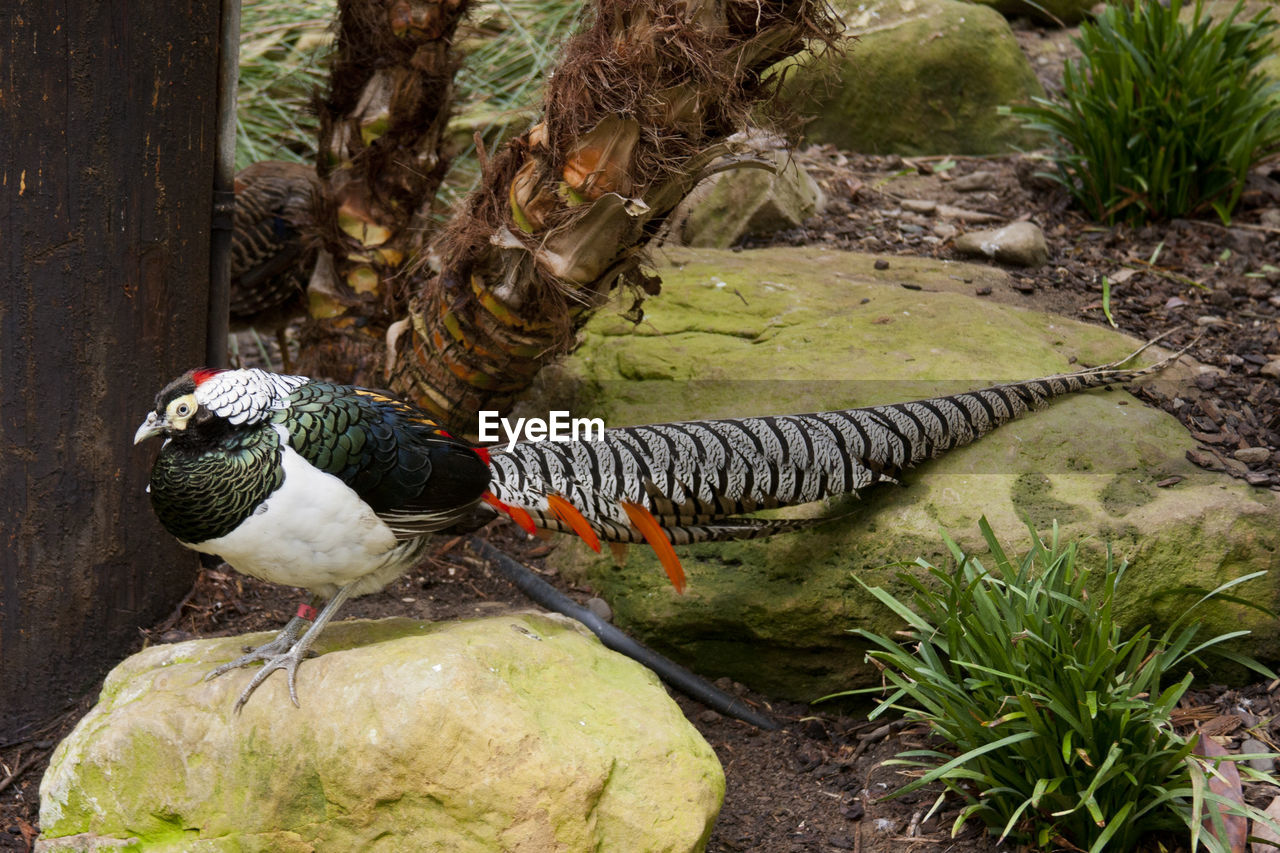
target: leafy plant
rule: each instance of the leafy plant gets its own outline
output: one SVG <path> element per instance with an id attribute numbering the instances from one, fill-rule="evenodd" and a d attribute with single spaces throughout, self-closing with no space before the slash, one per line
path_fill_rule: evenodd
<path id="1" fill-rule="evenodd" d="M 1241 757 L 1205 758 L 1172 729 L 1171 714 L 1192 681 L 1190 672 L 1167 685 L 1171 673 L 1207 650 L 1271 676 L 1265 667 L 1220 645 L 1249 632 L 1237 630 L 1198 642 L 1199 624 L 1190 621 L 1201 604 L 1216 597 L 1239 602 L 1224 592 L 1264 573 L 1258 572 L 1229 581 L 1203 596 L 1157 638 L 1146 626 L 1126 636 L 1114 613 L 1116 591 L 1125 576 L 1126 563 L 1115 564 L 1109 548 L 1105 570 L 1101 574 L 1079 564 L 1077 544 L 1060 544 L 1057 527 L 1046 545 L 1033 530 L 1033 548 L 1017 563 L 1007 556 L 984 517 L 979 524 L 995 565 L 993 573 L 946 538 L 957 567 L 946 571 L 919 560 L 928 580 L 906 573 L 899 577 L 914 590 L 911 608 L 881 588 L 867 588 L 909 626 L 906 645 L 866 631 L 858 632 L 877 647 L 869 655 L 881 663 L 894 692 L 875 709 L 872 718 L 894 707 L 928 723 L 958 754 L 927 749 L 901 753 L 895 763 L 927 768 L 925 772 L 892 796 L 938 781 L 965 801 L 953 830 L 978 817 L 1000 834 L 1043 847 L 1052 844 L 1084 850 L 1131 850 L 1150 832 L 1190 831 L 1192 849 L 1224 850 L 1224 813 L 1269 822 L 1254 808 L 1209 789 L 1219 762 Z M 1241 773 L 1270 781 L 1270 777 L 1238 764 Z M 1201 832 L 1206 815 L 1213 832 Z"/>
<path id="2" fill-rule="evenodd" d="M 1056 179 L 1093 218 L 1110 224 L 1177 217 L 1212 208 L 1226 224 L 1239 199 L 1249 168 L 1269 152 L 1280 148 L 1280 88 L 1257 69 L 1271 53 L 1270 35 L 1280 26 L 1264 8 L 1248 20 L 1239 20 L 1241 1 L 1220 22 L 1204 17 L 1202 0 L 1196 0 L 1189 24 L 1179 20 L 1183 0 L 1170 0 L 1167 6 L 1154 2 L 1110 3 L 1094 22 L 1084 22 L 1076 42 L 1084 58 L 1066 63 L 1061 99 L 1033 98 L 1034 104 L 1009 108 L 1031 128 L 1046 132 L 1053 142 Z"/>

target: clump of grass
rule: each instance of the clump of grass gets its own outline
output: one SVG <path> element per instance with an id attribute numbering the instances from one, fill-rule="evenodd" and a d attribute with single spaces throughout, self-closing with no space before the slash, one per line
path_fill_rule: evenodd
<path id="1" fill-rule="evenodd" d="M 326 59 L 332 43 L 332 23 L 336 10 L 335 0 L 246 0 L 242 7 L 237 114 L 236 169 L 241 169 L 255 161 L 274 160 L 314 163 L 317 144 L 318 120 L 312 106 L 312 93 L 326 85 L 328 70 Z"/>
<path id="2" fill-rule="evenodd" d="M 1240 756 L 1212 759 L 1196 754 L 1193 743 L 1174 732 L 1170 715 L 1192 682 L 1190 672 L 1174 680 L 1172 674 L 1208 650 L 1274 678 L 1269 669 L 1221 647 L 1247 631 L 1235 631 L 1202 640 L 1193 617 L 1202 603 L 1217 598 L 1239 602 L 1226 591 L 1264 573 L 1248 574 L 1208 592 L 1158 637 L 1145 627 L 1126 634 L 1114 613 L 1116 591 L 1125 576 L 1126 563 L 1116 565 L 1109 551 L 1101 573 L 1079 564 L 1077 544 L 1060 542 L 1056 525 L 1047 544 L 1032 529 L 1033 547 L 1020 561 L 1008 557 L 984 518 L 979 524 L 991 554 L 993 571 L 946 539 L 957 565 L 948 571 L 920 561 L 928 580 L 904 573 L 900 578 L 914 590 L 910 606 L 879 587 L 867 589 L 908 624 L 906 644 L 865 631 L 858 631 L 877 648 L 869 655 L 882 664 L 893 693 L 876 708 L 873 717 L 895 708 L 926 722 L 956 753 L 925 749 L 902 753 L 895 762 L 926 769 L 894 796 L 936 781 L 965 800 L 954 829 L 974 817 L 1001 835 L 1040 847 L 1059 846 L 1091 851 L 1128 851 L 1155 832 L 1190 833 L 1190 849 L 1225 850 L 1224 813 L 1269 822 L 1254 807 L 1209 789 L 1219 762 Z M 1270 777 L 1239 763 L 1242 774 L 1274 783 Z M 1206 815 L 1213 831 L 1201 832 Z"/>
<path id="3" fill-rule="evenodd" d="M 1271 36 L 1279 25 L 1264 8 L 1248 20 L 1240 20 L 1241 2 L 1219 21 L 1204 17 L 1202 0 L 1196 0 L 1189 24 L 1180 19 L 1183 0 L 1169 0 L 1168 6 L 1155 2 L 1110 3 L 1094 22 L 1084 22 L 1076 42 L 1084 57 L 1066 64 L 1062 95 L 1054 100 L 1035 98 L 1033 105 L 1010 108 L 1030 127 L 1047 133 L 1053 142 L 1056 171 L 1052 175 L 1091 217 L 1109 224 L 1172 218 L 1213 209 L 1226 224 L 1238 202 L 1250 167 L 1280 146 L 1280 88 L 1261 73 L 1258 65 L 1271 54 Z"/>
<path id="4" fill-rule="evenodd" d="M 336 11 L 336 0 L 248 0 L 243 4 L 238 111 L 237 169 L 259 160 L 278 159 L 314 163 L 319 123 L 311 106 L 313 92 L 325 89 L 328 72 L 326 59 L 332 44 L 332 24 Z M 492 151 L 508 131 L 521 131 L 520 117 L 531 113 L 538 101 L 545 75 L 558 57 L 557 45 L 571 34 L 584 0 L 489 0 L 477 4 L 459 32 L 458 50 L 463 62 L 456 79 L 455 112 L 465 120 L 465 132 L 460 132 L 455 169 L 442 193 L 448 198 L 463 194 L 480 174 L 471 137 L 478 131 Z"/>

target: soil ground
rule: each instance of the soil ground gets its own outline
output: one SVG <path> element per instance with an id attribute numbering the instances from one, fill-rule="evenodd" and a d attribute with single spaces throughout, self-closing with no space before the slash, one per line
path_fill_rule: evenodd
<path id="1" fill-rule="evenodd" d="M 968 825 L 954 837 L 950 833 L 961 803 L 951 798 L 933 816 L 928 813 L 941 792 L 936 785 L 896 799 L 881 799 L 910 780 L 908 771 L 883 763 L 905 749 L 938 746 L 923 728 L 892 715 L 876 720 L 822 706 L 772 701 L 724 679 L 716 684 L 773 715 L 783 726 L 779 731 L 764 731 L 722 715 L 684 696 L 674 698 L 717 753 L 726 773 L 726 798 L 708 848 L 713 853 L 827 853 L 834 850 L 891 853 L 907 850 L 983 853 L 1016 848 L 999 844 L 979 825 Z M 446 542 L 423 565 L 382 592 L 348 602 L 342 618 L 410 617 L 451 620 L 525 609 L 531 604 L 501 575 L 468 550 L 465 539 Z M 190 594 L 166 621 L 143 632 L 143 644 L 162 643 L 279 629 L 306 595 L 240 575 L 224 566 L 202 570 Z M 52 747 L 67 734 L 92 703 L 91 695 L 18 741 L 0 744 L 0 780 L 13 780 L 0 795 L 0 851 L 28 851 L 37 831 L 38 785 Z M 1239 690 L 1211 684 L 1189 694 L 1178 716 L 1184 732 L 1198 723 L 1217 733 L 1228 749 L 1236 749 L 1247 735 L 1271 744 L 1280 743 L 1280 685 L 1255 684 Z M 494 544 L 544 573 L 544 577 L 582 604 L 591 597 L 591 590 L 571 588 L 541 566 L 554 543 L 531 539 L 510 524 L 498 522 L 483 533 Z M 1264 809 L 1274 793 L 1259 786 L 1245 786 L 1248 799 Z"/>
<path id="2" fill-rule="evenodd" d="M 1043 166 L 1023 157 L 916 159 L 848 155 L 814 148 L 800 158 L 822 184 L 830 201 L 825 213 L 792 232 L 749 240 L 745 245 L 822 244 L 886 255 L 921 255 L 958 259 L 952 238 L 987 217 L 993 226 L 1026 219 L 1040 226 L 1048 238 L 1051 262 L 1036 270 L 1011 269 L 1010 293 L 983 294 L 1105 324 L 1101 285 L 1104 274 L 1112 283 L 1109 310 L 1118 328 L 1144 339 L 1169 331 L 1168 346 L 1190 345 L 1191 356 L 1220 369 L 1176 397 L 1151 400 L 1179 416 L 1201 443 L 1192 461 L 1263 488 L 1280 488 L 1280 159 L 1259 167 L 1230 228 L 1210 219 L 1182 220 L 1135 229 L 1099 227 L 1069 209 L 1065 196 L 1033 174 Z M 907 778 L 884 760 L 927 741 L 919 726 L 838 713 L 830 707 L 775 703 L 733 684 L 723 684 L 784 722 L 780 732 L 760 731 L 678 696 L 681 706 L 717 752 L 727 773 L 727 797 L 709 847 L 710 851 L 955 851 L 963 853 L 1004 849 L 976 825 L 950 836 L 959 804 L 952 800 L 926 820 L 938 790 L 882 801 Z M 440 620 L 525 608 L 529 604 L 511 584 L 456 542 L 443 542 L 437 556 L 381 593 L 349 603 L 344 618 L 407 615 Z M 193 590 L 168 620 L 145 631 L 142 642 L 153 643 L 274 629 L 286 622 L 300 594 L 243 577 L 224 568 L 203 569 Z M 37 831 L 38 785 L 51 750 L 91 705 L 92 695 L 73 707 L 53 710 L 45 724 L 0 745 L 0 850 L 28 850 Z M 1249 734 L 1274 747 L 1280 737 L 1280 684 L 1258 684 L 1237 690 L 1206 683 L 1188 696 L 1178 718 L 1186 728 L 1199 721 L 1232 750 Z M 526 539 L 507 525 L 485 533 L 511 554 L 537 566 L 551 545 Z M 1039 69 L 1052 68 L 1066 48 L 1064 38 L 1026 29 L 1019 35 Z M 925 201 L 964 213 L 925 213 L 903 201 Z M 1273 792 L 1252 786 L 1245 795 L 1265 807 Z M 590 597 L 590 590 L 565 589 L 580 602 Z"/>

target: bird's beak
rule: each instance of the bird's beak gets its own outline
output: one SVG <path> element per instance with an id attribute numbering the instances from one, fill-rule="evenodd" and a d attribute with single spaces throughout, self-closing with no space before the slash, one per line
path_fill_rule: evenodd
<path id="1" fill-rule="evenodd" d="M 136 432 L 134 439 L 134 444 L 136 445 L 146 439 L 163 432 L 168 426 L 167 422 L 159 415 L 155 411 L 151 411 Z"/>

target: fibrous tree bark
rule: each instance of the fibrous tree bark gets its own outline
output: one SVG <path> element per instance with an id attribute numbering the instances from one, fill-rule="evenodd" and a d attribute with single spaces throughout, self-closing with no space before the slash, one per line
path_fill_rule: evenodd
<path id="1" fill-rule="evenodd" d="M 311 320 L 302 334 L 300 367 L 306 372 L 374 385 L 382 384 L 382 346 L 387 327 L 404 314 L 410 289 L 402 271 L 404 262 L 421 254 L 430 221 L 431 205 L 449 164 L 443 152 L 456 66 L 452 42 L 469 0 L 345 0 L 339 4 L 338 32 L 329 89 L 319 104 L 321 123 L 317 169 L 324 186 L 323 203 L 316 217 L 323 249 L 308 289 Z"/>
<path id="2" fill-rule="evenodd" d="M 477 409 L 506 409 L 548 359 L 570 350 L 578 327 L 618 288 L 632 289 L 638 300 L 659 286 L 644 268 L 644 250 L 671 212 L 718 159 L 732 152 L 725 139 L 744 126 L 753 107 L 771 96 L 777 76 L 770 69 L 814 40 L 832 42 L 838 30 L 823 0 L 596 0 L 578 34 L 567 42 L 546 89 L 542 119 L 485 163 L 483 182 L 427 247 L 423 199 L 412 195 L 429 187 L 441 160 L 426 153 L 439 148 L 443 119 L 439 108 L 421 136 L 397 110 L 397 92 L 423 86 L 389 70 L 366 76 L 363 88 L 338 78 L 364 69 L 342 53 L 327 104 L 326 128 L 346 127 L 323 140 L 334 225 L 346 238 L 329 237 L 334 270 L 312 278 L 312 319 L 304 339 L 304 364 L 312 370 L 394 387 L 463 433 L 472 430 Z M 366 10 L 386 0 L 346 0 L 341 38 L 346 38 L 348 22 L 378 19 Z M 420 18 L 453 22 L 454 5 L 424 4 Z M 404 130 L 403 155 L 391 146 L 380 158 L 376 153 L 394 130 Z M 382 134 L 362 153 L 358 129 Z M 431 65 L 441 75 L 452 73 L 447 59 Z M 409 171 L 420 177 L 416 184 L 394 176 Z"/>

